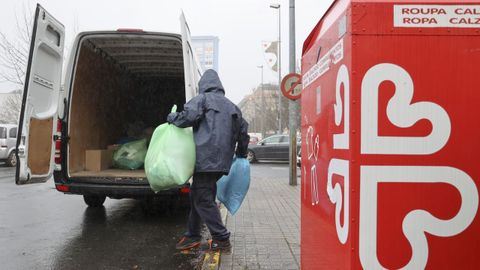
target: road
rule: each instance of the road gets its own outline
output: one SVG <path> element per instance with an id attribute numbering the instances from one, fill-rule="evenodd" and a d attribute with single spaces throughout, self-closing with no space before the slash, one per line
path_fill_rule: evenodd
<path id="1" fill-rule="evenodd" d="M 198 254 L 187 255 L 178 253 L 173 246 L 184 231 L 188 209 L 181 209 L 170 215 L 166 214 L 147 215 L 141 210 L 140 203 L 134 200 L 106 200 L 104 208 L 91 209 L 86 207 L 81 196 L 63 194 L 55 190 L 52 182 L 20 186 L 14 185 L 14 169 L 5 167 L 0 163 L 0 257 L 1 269 L 193 269 L 202 257 Z M 277 179 L 288 174 L 288 164 L 271 164 L 261 163 L 252 166 L 252 177 L 270 177 Z"/>
<path id="2" fill-rule="evenodd" d="M 9 181 L 6 179 L 13 179 L 15 172 L 14 168 L 9 167 L 8 168 L 4 162 L 0 162 L 0 182 L 7 181 Z"/>
<path id="3" fill-rule="evenodd" d="M 81 196 L 63 194 L 55 190 L 52 182 L 20 186 L 14 184 L 14 170 L 10 168 L 0 167 L 0 255 L 1 269 L 144 269 L 192 269 L 198 260 L 198 256 L 179 254 L 173 247 L 186 228 L 187 209 L 180 209 L 173 215 L 160 214 L 154 215 L 147 215 L 141 210 L 140 203 L 134 200 L 107 200 L 104 208 L 90 209 L 86 207 Z"/>

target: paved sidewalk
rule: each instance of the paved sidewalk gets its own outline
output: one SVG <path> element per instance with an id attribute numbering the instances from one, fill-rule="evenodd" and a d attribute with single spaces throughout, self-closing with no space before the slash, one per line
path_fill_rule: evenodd
<path id="1" fill-rule="evenodd" d="M 252 171 L 251 185 L 248 193 L 240 209 L 234 216 L 228 215 L 227 220 L 227 227 L 232 234 L 230 239 L 233 247 L 231 254 L 221 254 L 220 263 L 220 270 L 255 269 L 276 269 L 280 270 L 295 269 L 300 269 L 300 185 L 293 187 L 288 185 L 288 169 L 281 178 L 267 178 L 258 176 Z M 297 183 L 300 184 L 300 178 Z"/>

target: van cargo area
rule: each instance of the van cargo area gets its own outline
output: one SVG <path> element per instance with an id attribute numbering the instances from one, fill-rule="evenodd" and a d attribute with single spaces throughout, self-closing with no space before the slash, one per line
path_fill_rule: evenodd
<path id="1" fill-rule="evenodd" d="M 68 123 L 69 138 L 68 170 L 70 177 L 77 177 L 134 178 L 146 178 L 143 168 L 136 170 L 123 170 L 110 168 L 102 171 L 86 171 L 86 150 L 105 149 L 110 145 L 117 144 L 124 138 L 147 136 L 144 130 L 155 128 L 166 121 L 166 117 L 175 103 L 180 111 L 185 101 L 185 86 L 182 44 L 180 36 L 166 34 L 114 33 L 90 34 L 80 39 L 74 73 L 70 87 L 70 109 Z"/>

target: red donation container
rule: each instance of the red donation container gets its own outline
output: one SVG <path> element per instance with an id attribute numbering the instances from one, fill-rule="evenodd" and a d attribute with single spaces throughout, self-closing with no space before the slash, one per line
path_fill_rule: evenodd
<path id="1" fill-rule="evenodd" d="M 447 1 L 339 0 L 332 5 L 304 43 L 302 61 L 303 92 L 302 97 L 302 126 L 301 261 L 302 269 L 480 269 L 480 218 L 478 214 L 478 188 L 480 184 L 480 0 Z"/>

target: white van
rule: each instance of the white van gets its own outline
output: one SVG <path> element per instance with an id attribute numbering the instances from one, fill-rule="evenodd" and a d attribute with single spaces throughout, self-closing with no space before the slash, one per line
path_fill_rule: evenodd
<path id="1" fill-rule="evenodd" d="M 120 29 L 116 31 L 81 32 L 76 38 L 67 64 L 63 87 L 61 87 L 64 41 L 64 26 L 37 4 L 25 84 L 17 145 L 25 139 L 25 150 L 18 152 L 16 180 L 17 184 L 44 182 L 53 176 L 57 190 L 66 193 L 83 195 L 88 206 L 101 206 L 106 198 L 143 198 L 156 195 L 172 198 L 189 192 L 187 187 L 181 187 L 156 194 L 150 190 L 144 170 L 122 170 L 112 169 L 96 172 L 86 171 L 85 152 L 89 149 L 105 149 L 124 135 L 128 124 L 140 120 L 147 125 L 155 127 L 165 122 L 172 105 L 177 104 L 180 111 L 184 103 L 198 93 L 198 81 L 202 73 L 193 53 L 188 26 L 183 15 L 181 17 L 182 35 L 167 33 L 158 33 L 132 29 Z"/>

